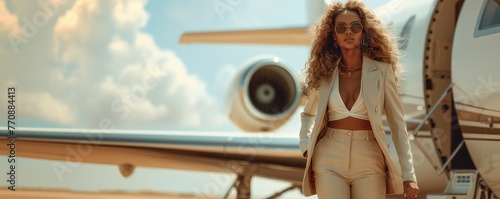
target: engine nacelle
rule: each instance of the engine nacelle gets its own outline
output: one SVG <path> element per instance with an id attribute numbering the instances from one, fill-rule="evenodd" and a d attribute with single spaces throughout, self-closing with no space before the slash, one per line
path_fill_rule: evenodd
<path id="1" fill-rule="evenodd" d="M 272 131 L 283 125 L 292 115 L 298 106 L 301 96 L 300 87 L 296 77 L 293 71 L 289 69 L 288 65 L 280 61 L 278 57 L 262 57 L 253 59 L 246 63 L 244 68 L 237 74 L 229 90 L 228 99 L 230 108 L 229 113 L 230 120 L 240 128 L 245 131 L 249 131 L 254 132 L 259 131 Z"/>

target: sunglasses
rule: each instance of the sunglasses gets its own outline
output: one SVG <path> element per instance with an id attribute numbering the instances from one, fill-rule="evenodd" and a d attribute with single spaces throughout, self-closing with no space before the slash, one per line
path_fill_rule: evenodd
<path id="1" fill-rule="evenodd" d="M 337 34 L 342 34 L 346 32 L 349 27 L 351 29 L 352 33 L 360 33 L 362 31 L 363 27 L 361 23 L 359 22 L 354 22 L 350 25 L 352 26 L 348 26 L 344 23 L 338 23 L 335 27 L 334 29 Z"/>

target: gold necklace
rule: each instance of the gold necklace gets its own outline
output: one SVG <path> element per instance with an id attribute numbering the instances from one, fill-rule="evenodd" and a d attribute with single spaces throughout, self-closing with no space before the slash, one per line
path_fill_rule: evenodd
<path id="1" fill-rule="evenodd" d="M 351 77 L 352 76 L 352 72 L 353 72 L 358 69 L 361 66 L 362 60 L 361 58 L 356 65 L 350 68 L 354 68 L 353 69 L 349 71 L 349 70 L 346 69 L 349 68 L 345 65 L 340 61 L 339 60 L 340 65 L 344 71 L 345 70 L 347 73 L 348 77 Z"/>

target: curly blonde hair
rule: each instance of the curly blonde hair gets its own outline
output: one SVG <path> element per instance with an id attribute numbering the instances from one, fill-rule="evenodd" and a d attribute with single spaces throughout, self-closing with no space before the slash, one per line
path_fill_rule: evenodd
<path id="1" fill-rule="evenodd" d="M 306 64 L 305 69 L 306 77 L 303 89 L 303 93 L 307 95 L 312 89 L 318 89 L 322 80 L 330 78 L 337 67 L 336 65 L 341 57 L 340 48 L 334 46 L 334 41 L 333 36 L 336 17 L 341 13 L 346 10 L 354 11 L 360 16 L 363 27 L 363 38 L 365 45 L 362 45 L 362 54 L 372 59 L 390 64 L 397 78 L 401 70 L 398 61 L 399 51 L 390 31 L 383 25 L 375 14 L 360 0 L 349 0 L 344 4 L 337 2 L 333 3 L 327 6 L 326 11 L 311 30 L 315 38 L 312 45 L 309 58 Z"/>

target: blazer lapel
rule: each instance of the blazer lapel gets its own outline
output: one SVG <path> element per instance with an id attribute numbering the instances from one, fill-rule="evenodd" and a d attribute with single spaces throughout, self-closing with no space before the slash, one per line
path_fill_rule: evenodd
<path id="1" fill-rule="evenodd" d="M 323 81 L 320 87 L 319 92 L 319 99 L 318 108 L 320 108 L 321 106 L 322 109 L 317 109 L 319 110 L 323 110 L 325 107 L 326 109 L 327 104 L 331 91 L 334 80 L 334 79 L 336 76 L 337 70 L 335 70 L 333 74 L 333 77 L 328 80 Z"/>
<path id="2" fill-rule="evenodd" d="M 338 69 L 334 70 L 333 76 L 329 79 L 323 80 L 320 85 L 318 92 L 318 102 L 316 118 L 314 127 L 313 132 L 312 142 L 310 146 L 315 146 L 317 138 L 318 138 L 319 134 L 320 134 L 325 122 L 327 122 L 326 119 L 325 114 L 327 110 L 328 102 L 335 76 L 336 77 L 337 77 L 336 73 L 339 72 L 336 70 Z M 337 64 L 338 66 L 338 61 Z"/>
<path id="3" fill-rule="evenodd" d="M 378 95 L 377 94 L 379 90 L 380 92 L 381 86 L 379 81 L 380 75 L 379 69 L 378 67 L 374 61 L 365 56 L 363 56 L 363 61 L 362 74 L 361 83 L 363 87 L 362 91 L 363 93 L 362 94 L 365 100 L 368 109 L 369 108 L 378 103 L 376 99 Z"/>
<path id="4" fill-rule="evenodd" d="M 315 131 L 319 134 L 323 125 L 323 123 L 325 119 L 325 114 L 327 110 L 328 102 L 331 91 L 331 90 L 337 70 L 335 70 L 332 78 L 323 81 L 321 84 L 318 92 L 319 92 L 318 110 L 317 111 L 316 119 L 315 123 L 320 125 L 315 125 L 316 128 L 319 128 Z"/>

